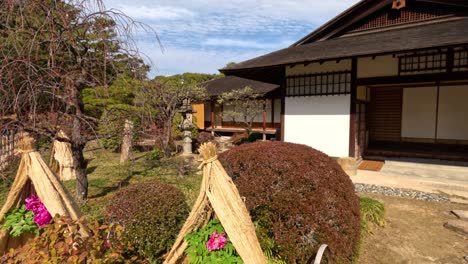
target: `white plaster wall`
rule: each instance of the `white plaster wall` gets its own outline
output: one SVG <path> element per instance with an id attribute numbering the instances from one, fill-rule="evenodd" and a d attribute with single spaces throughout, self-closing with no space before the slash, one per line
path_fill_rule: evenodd
<path id="1" fill-rule="evenodd" d="M 386 76 L 394 76 L 398 75 L 398 58 L 396 57 L 394 58 L 390 55 L 386 56 L 378 56 L 374 59 L 371 57 L 358 58 L 357 77 L 359 78 L 377 77 Z"/>
<path id="2" fill-rule="evenodd" d="M 434 139 L 435 137 L 437 102 L 437 87 L 419 87 L 417 88 L 407 88 L 403 89 L 402 125 L 402 137 L 407 138 L 417 138 Z"/>
<path id="3" fill-rule="evenodd" d="M 468 85 L 462 85 L 458 86 L 440 86 L 439 105 L 438 136 L 438 139 L 468 140 L 468 105 L 467 101 L 468 97 Z"/>
<path id="4" fill-rule="evenodd" d="M 285 127 L 284 131 L 285 141 L 294 143 L 305 144 L 323 152 L 332 157 L 349 157 L 349 139 L 350 117 L 350 95 L 341 95 L 339 96 L 292 97 L 287 97 L 285 104 Z"/>
<path id="5" fill-rule="evenodd" d="M 299 64 L 292 67 L 286 67 L 286 76 L 291 76 L 305 74 L 321 73 L 325 72 L 340 71 L 344 71 L 351 70 L 351 62 L 350 58 L 345 60 L 342 60 L 337 63 L 336 61 L 327 61 L 321 64 L 317 62 L 309 64 L 305 67 L 304 64 Z"/>

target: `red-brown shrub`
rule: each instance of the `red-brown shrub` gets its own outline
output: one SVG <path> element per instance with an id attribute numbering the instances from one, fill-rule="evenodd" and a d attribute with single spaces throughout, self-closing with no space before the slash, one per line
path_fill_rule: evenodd
<path id="1" fill-rule="evenodd" d="M 123 253 L 126 246 L 120 239 L 122 226 L 100 225 L 96 222 L 94 223 L 88 222 L 83 218 L 76 220 L 71 220 L 69 217 L 56 215 L 52 223 L 41 228 L 41 232 L 35 236 L 30 234 L 31 237 L 25 245 L 10 251 L 0 257 L 0 263 L 104 263 L 148 263 L 139 259 L 135 256 L 129 256 L 125 257 Z M 84 226 L 88 232 L 86 236 L 80 231 Z M 110 242 L 109 237 L 115 238 Z"/>
<path id="2" fill-rule="evenodd" d="M 302 145 L 280 142 L 258 142 L 239 146 L 220 155 L 220 160 L 228 173 L 234 180 L 242 196 L 246 197 L 246 204 L 253 216 L 255 210 L 259 208 L 271 210 L 270 216 L 275 240 L 279 247 L 279 254 L 286 259 L 288 263 L 304 263 L 315 254 L 320 244 L 328 244 L 336 258 L 342 260 L 351 260 L 356 252 L 360 236 L 360 215 L 359 200 L 355 193 L 353 184 L 349 178 L 335 161 L 326 155 L 312 148 Z"/>
<path id="3" fill-rule="evenodd" d="M 203 132 L 199 132 L 195 140 L 194 141 L 194 149 L 197 150 L 202 144 L 210 142 L 213 142 L 215 138 L 210 132 L 206 132 L 202 131 Z"/>
<path id="4" fill-rule="evenodd" d="M 116 223 L 120 224 L 125 228 L 123 238 L 125 242 L 133 246 L 136 252 L 127 252 L 127 254 L 136 254 L 155 262 L 162 262 L 162 257 L 165 252 L 169 250 L 173 243 L 189 212 L 184 195 L 180 190 L 172 186 L 155 181 L 149 181 L 136 184 L 125 187 L 116 192 L 106 210 L 106 218 L 107 222 Z"/>

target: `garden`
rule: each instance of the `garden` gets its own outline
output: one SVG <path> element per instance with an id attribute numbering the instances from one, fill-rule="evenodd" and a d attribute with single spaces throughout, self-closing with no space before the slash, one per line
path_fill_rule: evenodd
<path id="1" fill-rule="evenodd" d="M 94 263 L 135 263 L 177 263 L 168 260 L 168 256 L 173 256 L 173 245 L 184 245 L 182 253 L 177 251 L 177 261 L 184 259 L 189 263 L 260 263 L 243 260 L 233 242 L 233 237 L 243 233 L 244 228 L 230 230 L 225 227 L 226 218 L 238 221 L 239 215 L 224 216 L 229 210 L 222 211 L 207 198 L 205 206 L 198 206 L 204 179 L 197 160 L 190 160 L 189 170 L 183 176 L 178 172 L 181 165 L 187 162 L 183 156 L 163 157 L 154 155 L 154 151 L 135 151 L 133 161 L 121 165 L 119 161 L 120 154 L 107 150 L 96 141 L 87 146 L 85 156 L 88 161 L 89 197 L 86 203 L 79 204 L 77 210 L 82 212 L 83 217 L 73 219 L 70 215 L 51 215 L 40 199 L 35 195 L 28 196 L 18 208 L 10 210 L 5 216 L 2 226 L 14 238 L 20 238 L 1 260 L 13 263 L 20 258 L 27 263 L 51 262 Z M 368 197 L 359 198 L 355 193 L 353 184 L 335 161 L 314 149 L 301 145 L 277 142 L 244 143 L 218 155 L 219 164 L 242 198 L 240 204 L 245 207 L 248 219 L 239 223 L 252 222 L 254 242 L 258 243 L 260 252 L 267 263 L 308 263 L 314 259 L 320 245 L 327 244 L 333 260 L 343 263 L 353 263 L 357 260 L 361 238 L 369 233 L 374 227 L 383 226 L 383 205 Z M 202 215 L 180 241 L 179 236 L 190 214 L 191 208 L 200 208 L 196 215 Z M 62 182 L 68 193 L 73 194 L 76 180 Z M 14 179 L 18 166 L 18 162 L 11 164 L 8 179 Z M 39 151 L 46 160 L 50 150 L 45 143 Z M 2 189 L 2 204 L 7 196 L 8 190 Z M 215 179 L 221 178 L 219 173 L 211 176 Z"/>
<path id="2" fill-rule="evenodd" d="M 143 31 L 160 44 L 158 35 L 153 29 L 117 10 L 107 10 L 101 1 L 79 0 L 67 1 L 31 0 L 27 1 L 3 1 L 0 5 L 0 57 L 2 73 L 0 79 L 0 169 L 3 182 L 0 188 L 0 262 L 5 263 L 331 263 L 375 263 L 375 257 L 383 253 L 384 243 L 405 245 L 404 236 L 397 240 L 387 239 L 399 231 L 400 226 L 393 225 L 403 218 L 394 217 L 395 205 L 405 203 L 373 195 L 358 195 L 352 182 L 335 160 L 308 146 L 275 141 L 261 141 L 252 131 L 254 117 L 265 110 L 255 100 L 261 97 L 248 87 L 220 95 L 217 102 L 230 106 L 232 119 L 242 117 L 245 132 L 234 136 L 235 146 L 223 152 L 212 134 L 198 130 L 191 105 L 213 100 L 199 84 L 221 76 L 217 74 L 186 73 L 169 76 L 148 77 L 150 67 L 139 53 L 134 41 Z M 390 214 L 390 222 L 385 221 L 385 214 Z M 425 227 L 425 220 L 418 225 Z M 451 241 L 460 241 L 452 236 Z"/>

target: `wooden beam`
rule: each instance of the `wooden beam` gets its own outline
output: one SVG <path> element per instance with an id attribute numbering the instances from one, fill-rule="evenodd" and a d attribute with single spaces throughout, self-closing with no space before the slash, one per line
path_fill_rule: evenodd
<path id="1" fill-rule="evenodd" d="M 430 51 L 435 49 L 439 49 L 438 50 L 447 48 L 452 47 L 456 48 L 467 44 L 460 44 L 446 45 L 439 47 L 432 47 L 424 48 L 410 49 L 404 50 L 404 49 L 397 51 L 379 52 L 371 54 L 343 56 L 338 58 L 334 58 L 315 60 L 309 60 L 302 62 L 303 64 L 308 63 L 319 63 L 320 61 L 325 62 L 334 61 L 338 59 L 345 60 L 355 58 L 353 57 L 360 58 L 365 58 L 375 56 L 381 56 L 392 55 L 396 53 L 399 54 L 414 52 Z M 297 63 L 283 63 L 279 64 L 266 66 L 262 66 L 245 69 L 232 69 L 230 70 L 226 69 L 222 69 L 221 72 L 228 75 L 239 75 L 247 70 L 251 72 L 255 70 L 265 70 L 276 69 L 279 67 L 287 67 L 291 65 Z M 254 79 L 251 75 L 247 77 Z M 277 74 L 273 76 L 279 76 Z M 263 80 L 267 82 L 269 80 Z"/>
<path id="2" fill-rule="evenodd" d="M 429 82 L 459 80 L 468 80 L 468 71 L 463 72 L 441 73 L 428 74 L 406 75 L 397 76 L 379 77 L 363 78 L 357 79 L 357 84 L 360 86 L 374 85 L 391 84 L 415 83 L 422 82 Z"/>

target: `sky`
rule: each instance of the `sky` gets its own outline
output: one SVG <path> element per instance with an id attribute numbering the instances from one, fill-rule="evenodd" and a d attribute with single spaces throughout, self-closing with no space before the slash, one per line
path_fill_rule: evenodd
<path id="1" fill-rule="evenodd" d="M 156 31 L 160 39 L 162 47 L 152 34 L 141 32 L 137 35 L 137 45 L 140 51 L 151 65 L 150 78 L 159 75 L 169 75 L 187 72 L 215 73 L 229 62 L 239 62 L 287 47 L 354 4 L 359 0 L 190 0 L 104 0 L 106 8 L 120 10 L 134 19 L 150 26 Z"/>

